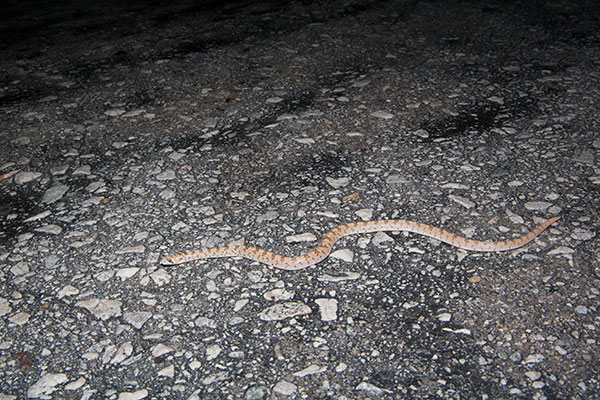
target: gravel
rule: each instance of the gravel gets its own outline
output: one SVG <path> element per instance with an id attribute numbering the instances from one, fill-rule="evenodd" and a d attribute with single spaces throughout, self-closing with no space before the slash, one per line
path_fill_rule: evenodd
<path id="1" fill-rule="evenodd" d="M 598 399 L 600 267 L 598 229 L 600 51 L 596 2 L 430 2 L 347 0 L 327 2 L 172 2 L 168 4 L 84 2 L 71 6 L 18 2 L 7 6 L 1 18 L 0 110 L 0 398 L 155 399 L 321 399 L 475 398 Z M 214 259 L 167 267 L 157 263 L 163 255 L 203 247 L 248 244 L 292 256 L 312 249 L 325 232 L 343 222 L 400 217 L 432 224 L 469 237 L 494 240 L 516 237 L 555 214 L 562 218 L 527 247 L 506 253 L 472 254 L 411 234 L 382 232 L 343 238 L 326 261 L 305 270 L 286 272 L 238 258 Z"/>

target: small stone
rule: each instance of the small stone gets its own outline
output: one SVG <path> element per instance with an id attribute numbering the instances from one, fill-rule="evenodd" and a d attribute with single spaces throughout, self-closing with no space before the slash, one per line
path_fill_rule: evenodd
<path id="1" fill-rule="evenodd" d="M 318 239 L 317 238 L 314 234 L 310 233 L 305 233 L 301 234 L 286 236 L 285 239 L 287 243 L 291 243 L 306 242 L 315 241 Z"/>
<path id="2" fill-rule="evenodd" d="M 60 234 L 62 232 L 62 228 L 60 226 L 53 224 L 47 224 L 33 230 L 36 232 L 56 235 Z"/>
<path id="3" fill-rule="evenodd" d="M 108 116 L 115 117 L 119 116 L 125 113 L 126 111 L 123 109 L 111 109 L 104 112 L 104 114 Z M 119 398 L 120 400 L 120 397 Z"/>
<path id="4" fill-rule="evenodd" d="M 74 176 L 86 176 L 91 174 L 91 167 L 88 165 L 81 165 L 81 166 L 74 170 L 72 174 Z"/>
<path id="5" fill-rule="evenodd" d="M 110 361 L 111 364 L 119 364 L 121 363 L 129 357 L 133 352 L 133 346 L 131 342 L 126 342 L 122 344 L 118 347 L 118 348 Z"/>
<path id="6" fill-rule="evenodd" d="M 281 380 L 273 387 L 273 391 L 277 393 L 285 396 L 289 396 L 291 395 L 296 391 L 297 387 L 292 383 L 285 380 Z"/>
<path id="7" fill-rule="evenodd" d="M 122 249 L 118 250 L 115 251 L 115 254 L 121 254 L 140 253 L 144 253 L 145 251 L 145 246 L 141 245 L 137 245 L 137 246 L 126 247 Z"/>
<path id="8" fill-rule="evenodd" d="M 394 114 L 389 113 L 384 111 L 377 111 L 370 114 L 370 115 L 374 117 L 386 120 L 388 120 L 394 117 Z"/>
<path id="9" fill-rule="evenodd" d="M 102 320 L 107 320 L 112 317 L 117 317 L 121 315 L 121 302 L 119 301 L 107 299 L 91 298 L 91 299 L 79 301 L 75 305 L 79 307 L 85 308 L 98 318 Z"/>
<path id="10" fill-rule="evenodd" d="M 62 373 L 48 373 L 44 375 L 27 390 L 27 396 L 31 398 L 45 398 L 50 395 L 56 390 L 56 386 L 60 385 L 68 380 L 66 374 Z"/>
<path id="11" fill-rule="evenodd" d="M 537 371 L 529 371 L 524 374 L 530 379 L 533 381 L 537 380 L 541 377 L 541 373 Z"/>
<path id="12" fill-rule="evenodd" d="M 120 392 L 117 400 L 139 400 L 143 399 L 147 397 L 149 393 L 147 389 L 143 389 L 133 392 Z"/>
<path id="13" fill-rule="evenodd" d="M 172 170 L 167 170 L 167 171 L 160 173 L 156 175 L 156 179 L 160 181 L 164 181 L 176 179 L 176 175 L 174 171 Z"/>
<path id="14" fill-rule="evenodd" d="M 579 305 L 575 307 L 575 312 L 578 314 L 584 315 L 588 313 L 588 308 L 585 306 L 583 305 Z"/>
<path id="15" fill-rule="evenodd" d="M 538 354 L 529 355 L 523 362 L 524 364 L 535 363 L 540 363 L 545 360 L 545 358 L 542 354 L 536 353 Z"/>
<path id="16" fill-rule="evenodd" d="M 41 176 L 42 176 L 42 173 L 36 172 L 30 172 L 22 171 L 18 173 L 17 173 L 14 178 L 14 182 L 17 184 L 22 184 L 30 182 L 36 180 Z"/>
<path id="17" fill-rule="evenodd" d="M 160 343 L 153 347 L 152 351 L 152 355 L 155 359 L 156 358 L 174 351 L 174 349 L 161 343 Z"/>
<path id="18" fill-rule="evenodd" d="M 442 313 L 437 316 L 439 320 L 443 322 L 447 322 L 451 320 L 452 315 L 449 313 Z"/>
<path id="19" fill-rule="evenodd" d="M 312 364 L 307 367 L 301 370 L 294 373 L 292 374 L 295 376 L 299 377 L 303 377 L 324 372 L 327 368 L 325 366 L 321 366 L 314 364 Z"/>
<path id="20" fill-rule="evenodd" d="M 391 391 L 384 389 L 378 387 L 370 383 L 366 382 L 361 382 L 356 388 L 356 390 L 366 391 L 370 392 L 374 394 L 378 394 L 378 395 L 386 393 L 392 393 Z"/>
<path id="21" fill-rule="evenodd" d="M 140 268 L 134 267 L 131 267 L 127 268 L 122 268 L 117 270 L 115 275 L 123 280 L 124 280 L 133 276 L 138 272 Z"/>
<path id="22" fill-rule="evenodd" d="M 268 393 L 268 391 L 266 387 L 261 385 L 255 385 L 250 387 L 246 390 L 246 391 L 244 395 L 244 400 L 261 400 L 265 399 Z"/>
<path id="23" fill-rule="evenodd" d="M 338 303 L 336 299 L 326 298 L 320 298 L 315 300 L 315 303 L 319 306 L 319 310 L 321 315 L 321 321 L 331 321 L 337 319 L 337 308 Z"/>
<path id="24" fill-rule="evenodd" d="M 143 312 L 128 312 L 123 314 L 123 320 L 131 325 L 137 329 L 141 329 L 142 327 L 149 318 L 151 318 L 152 314 L 151 312 L 147 312 L 141 311 Z"/>
<path id="25" fill-rule="evenodd" d="M 236 312 L 240 311 L 249 301 L 248 299 L 240 299 L 235 302 L 233 311 Z"/>
<path id="26" fill-rule="evenodd" d="M 294 292 L 291 292 L 286 290 L 282 288 L 278 288 L 267 291 L 263 295 L 263 297 L 268 300 L 273 301 L 285 301 L 289 300 L 294 297 Z"/>
<path id="27" fill-rule="evenodd" d="M 578 227 L 573 229 L 570 235 L 573 239 L 583 241 L 587 241 L 595 237 L 595 232 L 586 229 L 580 228 Z"/>
<path id="28" fill-rule="evenodd" d="M 536 201 L 538 202 L 526 202 L 524 205 L 525 208 L 529 210 L 542 211 L 542 212 L 552 206 L 552 203 L 540 201 Z"/>
<path id="29" fill-rule="evenodd" d="M 81 388 L 86 382 L 86 379 L 83 377 L 81 377 L 76 380 L 68 383 L 68 384 L 65 385 L 64 389 L 67 390 L 77 390 Z"/>
<path id="30" fill-rule="evenodd" d="M 271 210 L 257 217 L 256 221 L 258 222 L 256 223 L 261 223 L 270 221 L 274 220 L 278 218 L 279 214 L 277 211 Z"/>
<path id="31" fill-rule="evenodd" d="M 195 321 L 195 325 L 198 327 L 205 327 L 213 329 L 217 327 L 215 320 L 206 317 L 200 316 L 202 317 L 198 317 Z"/>
<path id="32" fill-rule="evenodd" d="M 30 317 L 30 314 L 26 312 L 19 312 L 9 318 L 9 321 L 17 325 L 22 325 L 28 322 Z"/>
<path id="33" fill-rule="evenodd" d="M 266 102 L 270 104 L 275 104 L 284 101 L 284 99 L 280 97 L 276 96 L 274 96 L 266 99 Z"/>
<path id="34" fill-rule="evenodd" d="M 151 275 L 150 273 L 150 277 L 154 282 L 157 286 L 162 286 L 170 282 L 171 277 L 169 273 L 164 269 L 160 269 L 156 271 L 154 271 Z"/>
<path id="35" fill-rule="evenodd" d="M 57 297 L 61 299 L 67 296 L 70 296 L 75 295 L 79 293 L 79 289 L 76 288 L 70 285 L 66 285 L 57 293 Z"/>
<path id="36" fill-rule="evenodd" d="M 60 183 L 48 189 L 44 194 L 41 201 L 45 204 L 51 204 L 61 199 L 65 193 L 69 190 L 69 186 Z"/>
<path id="37" fill-rule="evenodd" d="M 270 321 L 281 320 L 295 316 L 309 314 L 312 310 L 306 304 L 298 302 L 288 302 L 284 303 L 281 303 L 267 308 L 260 312 L 258 316 L 261 320 L 266 321 Z"/>
<path id="38" fill-rule="evenodd" d="M 209 362 L 210 361 L 216 358 L 221 353 L 222 349 L 219 345 L 215 344 L 207 347 L 206 352 L 206 358 Z"/>
<path id="39" fill-rule="evenodd" d="M 5 315 L 9 314 L 12 310 L 10 306 L 10 304 L 8 300 L 4 298 L 0 298 L 0 317 L 2 317 Z"/>
<path id="40" fill-rule="evenodd" d="M 408 184 L 409 182 L 407 179 L 399 175 L 389 175 L 386 179 L 386 183 L 391 185 L 392 184 Z"/>
<path id="41" fill-rule="evenodd" d="M 455 202 L 459 204 L 468 209 L 475 207 L 475 203 L 468 199 L 464 197 L 455 195 L 449 195 L 448 197 Z"/>
<path id="42" fill-rule="evenodd" d="M 51 211 L 50 211 L 47 210 L 42 212 L 28 218 L 23 221 L 25 222 L 32 222 L 43 219 L 52 214 Z"/>
<path id="43" fill-rule="evenodd" d="M 166 377 L 173 378 L 175 374 L 175 369 L 173 365 L 170 365 L 166 367 L 157 372 L 158 376 L 162 376 Z"/>
<path id="44" fill-rule="evenodd" d="M 160 198 L 164 200 L 168 200 L 174 197 L 175 197 L 175 193 L 173 190 L 169 189 L 164 189 L 166 190 L 161 191 L 159 195 Z"/>
<path id="45" fill-rule="evenodd" d="M 27 263 L 23 261 L 21 261 L 12 266 L 10 270 L 11 273 L 16 276 L 20 276 L 29 273 L 29 267 Z"/>
<path id="46" fill-rule="evenodd" d="M 327 177 L 326 180 L 329 185 L 335 188 L 338 188 L 346 186 L 350 181 L 350 179 L 346 177 L 339 178 L 335 178 Z"/>
<path id="47" fill-rule="evenodd" d="M 356 210 L 355 214 L 364 221 L 368 221 L 372 219 L 373 213 L 373 209 L 361 209 L 357 211 Z"/>
<path id="48" fill-rule="evenodd" d="M 341 260 L 347 262 L 352 262 L 353 260 L 353 253 L 351 250 L 347 249 L 339 249 L 341 250 L 337 250 L 332 253 L 331 253 L 329 257 Z"/>

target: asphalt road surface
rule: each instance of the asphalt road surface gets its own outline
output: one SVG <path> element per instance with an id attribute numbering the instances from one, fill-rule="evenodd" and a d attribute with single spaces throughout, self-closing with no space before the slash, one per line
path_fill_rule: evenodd
<path id="1" fill-rule="evenodd" d="M 4 1 L 0 15 L 0 343 L 0 399 L 479 399 L 595 399 L 599 393 L 600 270 L 599 213 L 600 195 L 600 8 L 595 1 L 270 1 L 191 2 Z M 462 236 L 485 240 L 513 239 L 556 214 L 562 218 L 523 249 L 499 253 L 470 253 L 412 233 L 378 232 L 342 238 L 326 260 L 304 270 L 284 271 L 241 258 L 218 258 L 165 267 L 158 261 L 167 254 L 207 247 L 245 244 L 287 255 L 299 255 L 315 247 L 325 232 L 344 222 L 404 218 L 442 227 Z"/>

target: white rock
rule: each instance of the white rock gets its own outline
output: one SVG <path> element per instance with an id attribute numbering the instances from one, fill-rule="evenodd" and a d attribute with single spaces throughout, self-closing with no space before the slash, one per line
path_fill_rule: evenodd
<path id="1" fill-rule="evenodd" d="M 167 354 L 174 351 L 174 349 L 161 343 L 158 344 L 152 348 L 152 354 L 154 358 Z"/>
<path id="2" fill-rule="evenodd" d="M 77 379 L 77 380 L 69 382 L 69 383 L 65 385 L 64 389 L 67 390 L 77 390 L 81 388 L 86 382 L 86 379 L 83 377 L 81 377 Z"/>
<path id="3" fill-rule="evenodd" d="M 358 273 L 350 271 L 342 271 L 339 273 L 344 274 L 339 276 L 335 276 L 327 274 L 320 275 L 317 279 L 320 281 L 329 282 L 338 282 L 348 280 L 355 280 L 359 278 L 360 278 L 360 273 Z"/>
<path id="4" fill-rule="evenodd" d="M 321 366 L 314 364 L 312 364 L 302 370 L 293 373 L 293 375 L 299 377 L 303 377 L 324 372 L 327 368 L 325 366 Z"/>
<path id="5" fill-rule="evenodd" d="M 538 354 L 533 354 L 528 356 L 523 362 L 524 364 L 533 363 L 540 363 L 545 360 L 545 358 L 542 354 L 536 353 Z"/>
<path id="6" fill-rule="evenodd" d="M 236 312 L 240 311 L 249 301 L 248 299 L 240 299 L 235 302 L 233 311 Z"/>
<path id="7" fill-rule="evenodd" d="M 338 188 L 346 186 L 350 181 L 350 179 L 346 177 L 338 178 L 339 179 L 328 177 L 327 176 L 326 180 L 328 184 L 335 188 Z"/>
<path id="8" fill-rule="evenodd" d="M 63 373 L 53 374 L 55 373 L 48 373 L 44 375 L 35 383 L 28 389 L 27 394 L 28 398 L 47 398 L 44 396 L 51 395 L 55 391 L 57 386 L 67 381 L 67 375 Z"/>
<path id="9" fill-rule="evenodd" d="M 164 181 L 176 179 L 176 175 L 174 171 L 172 170 L 167 170 L 156 175 L 156 179 L 160 181 Z"/>
<path id="10" fill-rule="evenodd" d="M 211 345 L 206 348 L 206 359 L 209 361 L 214 359 L 217 358 L 220 353 L 221 353 L 222 349 L 219 345 L 215 344 Z"/>
<path id="11" fill-rule="evenodd" d="M 365 208 L 366 209 L 361 209 L 355 212 L 356 215 L 364 221 L 368 221 L 372 219 L 373 211 L 373 209 L 369 209 Z"/>
<path id="12" fill-rule="evenodd" d="M 387 120 L 393 118 L 394 116 L 395 115 L 384 111 L 377 111 L 370 114 L 370 115 L 374 117 Z"/>
<path id="13" fill-rule="evenodd" d="M 147 397 L 149 393 L 147 389 L 143 389 L 133 392 L 123 392 L 119 393 L 118 400 L 138 400 L 143 399 Z"/>
<path id="14" fill-rule="evenodd" d="M 121 344 L 110 361 L 111 364 L 119 364 L 128 358 L 133 352 L 133 346 L 131 342 L 126 342 L 122 344 Z"/>
<path id="15" fill-rule="evenodd" d="M 266 103 L 274 104 L 277 103 L 284 101 L 284 99 L 280 97 L 276 96 L 274 96 L 266 99 Z"/>
<path id="16" fill-rule="evenodd" d="M 443 322 L 447 322 L 451 320 L 451 316 L 453 316 L 449 313 L 442 313 L 437 316 L 439 320 Z"/>
<path id="17" fill-rule="evenodd" d="M 317 240 L 317 238 L 314 234 L 310 233 L 304 233 L 302 234 L 301 234 L 286 236 L 285 240 L 289 243 L 304 242 L 313 241 Z"/>
<path id="18" fill-rule="evenodd" d="M 111 109 L 104 112 L 105 115 L 113 117 L 119 116 L 125 113 L 126 111 L 122 109 Z"/>
<path id="19" fill-rule="evenodd" d="M 217 327 L 215 320 L 203 316 L 199 316 L 195 321 L 195 325 L 199 327 L 205 327 L 213 329 Z"/>
<path id="20" fill-rule="evenodd" d="M 88 165 L 82 165 L 76 169 L 72 172 L 72 175 L 75 176 L 90 175 L 91 173 L 91 167 Z"/>
<path id="21" fill-rule="evenodd" d="M 50 211 L 47 210 L 42 212 L 28 218 L 23 221 L 25 222 L 31 222 L 43 219 L 52 214 L 51 211 Z"/>
<path id="22" fill-rule="evenodd" d="M 27 263 L 23 261 L 21 261 L 12 266 L 10 270 L 11 273 L 16 276 L 20 276 L 29 273 L 29 268 Z"/>
<path id="23" fill-rule="evenodd" d="M 353 253 L 351 250 L 347 249 L 339 249 L 330 254 L 330 257 L 337 259 L 339 259 L 346 262 L 352 262 L 353 260 Z"/>
<path id="24" fill-rule="evenodd" d="M 47 190 L 44 194 L 42 198 L 42 202 L 46 204 L 50 204 L 56 202 L 69 190 L 69 186 L 60 183 L 53 186 Z"/>
<path id="25" fill-rule="evenodd" d="M 57 297 L 61 299 L 67 296 L 75 295 L 79 293 L 79 289 L 76 288 L 71 285 L 67 285 L 60 289 L 61 290 L 57 293 Z"/>
<path id="26" fill-rule="evenodd" d="M 103 320 L 107 320 L 112 317 L 116 317 L 121 315 L 121 302 L 119 301 L 107 299 L 92 298 L 90 299 L 80 301 L 75 304 L 78 308 L 79 307 L 85 308 L 93 314 L 98 318 Z"/>
<path id="27" fill-rule="evenodd" d="M 578 314 L 584 315 L 588 313 L 588 308 L 585 306 L 583 305 L 579 305 L 575 307 L 575 312 Z"/>
<path id="28" fill-rule="evenodd" d="M 17 184 L 22 184 L 30 182 L 37 179 L 41 176 L 42 176 L 42 173 L 36 172 L 28 172 L 22 171 L 17 174 L 16 174 L 14 178 L 14 182 Z"/>
<path id="29" fill-rule="evenodd" d="M 547 209 L 552 206 L 552 203 L 540 201 L 536 202 L 526 202 L 524 205 L 525 208 L 529 210 L 541 211 L 545 211 Z"/>
<path id="30" fill-rule="evenodd" d="M 135 267 L 129 267 L 127 268 L 122 268 L 117 270 L 115 275 L 123 280 L 124 280 L 131 277 L 136 274 L 139 270 L 141 268 Z"/>
<path id="31" fill-rule="evenodd" d="M 128 323 L 137 329 L 141 329 L 147 320 L 152 316 L 152 312 L 128 312 L 123 314 L 124 321 Z"/>
<path id="32" fill-rule="evenodd" d="M 170 377 L 170 378 L 174 377 L 175 373 L 175 369 L 173 365 L 170 365 L 166 367 L 157 372 L 158 376 Z"/>
<path id="33" fill-rule="evenodd" d="M 527 377 L 533 381 L 537 380 L 541 377 L 541 373 L 537 371 L 528 371 L 524 373 Z"/>
<path id="34" fill-rule="evenodd" d="M 47 224 L 33 230 L 36 232 L 42 233 L 46 233 L 56 235 L 60 234 L 62 232 L 62 228 L 60 226 L 53 224 Z"/>
<path id="35" fill-rule="evenodd" d="M 285 301 L 290 299 L 294 297 L 294 292 L 288 291 L 282 288 L 277 288 L 268 291 L 263 294 L 263 297 L 268 300 L 275 301 Z"/>
<path id="36" fill-rule="evenodd" d="M 138 246 L 132 246 L 123 248 L 115 251 L 115 254 L 126 254 L 135 253 L 137 254 L 146 252 L 145 251 L 145 246 L 141 245 L 136 245 Z"/>
<path id="37" fill-rule="evenodd" d="M 468 199 L 464 197 L 455 195 L 449 195 L 448 197 L 452 200 L 459 204 L 468 209 L 475 207 L 475 203 Z"/>
<path id="38" fill-rule="evenodd" d="M 338 302 L 336 299 L 328 298 L 320 298 L 315 300 L 315 303 L 319 306 L 319 310 L 321 315 L 321 321 L 331 321 L 337 319 L 337 314 Z"/>
<path id="39" fill-rule="evenodd" d="M 153 272 L 150 276 L 157 286 L 162 286 L 170 282 L 171 277 L 165 269 L 160 269 L 158 270 Z"/>
<path id="40" fill-rule="evenodd" d="M 370 383 L 366 382 L 362 382 L 354 389 L 357 390 L 366 391 L 371 392 L 375 394 L 392 393 L 391 391 L 384 389 L 378 387 Z"/>
<path id="41" fill-rule="evenodd" d="M 273 391 L 281 395 L 287 396 L 291 395 L 296 391 L 297 387 L 292 383 L 285 380 L 281 380 L 273 387 Z"/>
<path id="42" fill-rule="evenodd" d="M 28 322 L 30 317 L 30 314 L 26 312 L 19 312 L 9 318 L 9 321 L 17 325 L 22 325 Z"/>
<path id="43" fill-rule="evenodd" d="M 282 303 L 266 308 L 257 315 L 261 320 L 266 321 L 282 320 L 291 317 L 308 314 L 312 311 L 309 306 L 303 303 L 297 302 L 288 302 Z"/>
<path id="44" fill-rule="evenodd" d="M 0 298 L 0 317 L 1 317 L 8 314 L 12 311 L 8 300 L 4 298 Z"/>
<path id="45" fill-rule="evenodd" d="M 409 182 L 407 179 L 399 175 L 389 175 L 386 179 L 386 183 L 389 184 L 408 184 Z"/>

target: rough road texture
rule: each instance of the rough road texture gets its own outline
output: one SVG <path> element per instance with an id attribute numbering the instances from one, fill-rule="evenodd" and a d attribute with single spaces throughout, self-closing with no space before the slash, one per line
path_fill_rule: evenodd
<path id="1" fill-rule="evenodd" d="M 598 238 L 600 167 L 600 39 L 597 1 L 345 1 L 113 2 L 101 1 L 5 1 L 0 12 L 0 259 L 0 398 L 113 399 L 598 399 L 600 245 Z M 297 255 L 314 249 L 323 233 L 343 222 L 403 218 L 441 227 L 464 237 L 494 241 L 517 238 L 550 217 L 562 217 L 527 246 L 507 253 L 467 253 L 417 235 L 379 232 L 340 238 L 329 257 L 314 268 L 291 272 L 240 259 L 216 259 L 163 268 L 161 256 L 186 249 L 250 245 L 279 254 Z"/>

